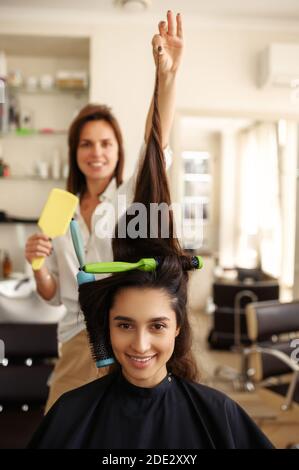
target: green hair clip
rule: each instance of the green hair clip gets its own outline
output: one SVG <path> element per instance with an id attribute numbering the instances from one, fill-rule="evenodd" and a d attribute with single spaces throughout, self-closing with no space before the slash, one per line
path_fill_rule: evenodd
<path id="1" fill-rule="evenodd" d="M 134 263 L 124 262 L 114 261 L 116 262 L 106 262 L 87 264 L 81 268 L 84 272 L 89 273 L 97 274 L 106 273 L 111 273 L 124 272 L 133 270 L 148 271 L 155 271 L 161 262 L 161 258 L 143 258 L 138 261 Z M 198 256 L 192 256 L 191 263 L 194 269 L 201 269 L 203 265 L 202 257 Z"/>

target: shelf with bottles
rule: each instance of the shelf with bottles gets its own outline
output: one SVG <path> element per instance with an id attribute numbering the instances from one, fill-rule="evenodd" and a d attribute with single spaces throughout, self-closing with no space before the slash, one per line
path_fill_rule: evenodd
<path id="1" fill-rule="evenodd" d="M 192 218 L 183 218 L 182 225 L 183 230 L 182 231 L 182 240 L 184 248 L 193 249 L 204 248 L 204 249 L 208 248 L 209 244 L 209 238 L 208 236 L 210 228 L 210 224 L 208 220 L 204 219 L 196 220 Z"/>
<path id="2" fill-rule="evenodd" d="M 31 108 L 23 107 L 21 106 L 19 101 L 15 98 L 10 96 L 6 102 L 7 103 L 2 104 L 0 124 L 0 138 L 20 138 L 52 136 L 65 136 L 67 133 L 66 127 L 62 125 L 56 128 L 52 125 L 47 125 L 39 126 L 34 123 L 34 112 Z"/>
<path id="3" fill-rule="evenodd" d="M 197 249 L 203 246 L 206 239 L 205 234 L 204 236 L 205 228 L 203 225 L 201 227 L 190 225 L 191 226 L 186 225 L 182 234 L 181 240 L 184 248 L 193 249 Z"/>
<path id="4" fill-rule="evenodd" d="M 183 211 L 182 227 L 184 236 L 183 235 L 184 240 L 192 241 L 196 246 L 200 246 L 203 237 L 209 225 L 209 219 L 208 221 L 209 212 L 208 203 L 200 203 L 200 204 L 192 202 L 192 204 L 184 202 Z"/>
<path id="5" fill-rule="evenodd" d="M 211 156 L 209 152 L 200 150 L 184 150 L 182 153 L 182 171 L 183 193 L 182 201 L 183 207 L 183 217 L 182 222 L 184 229 L 183 244 L 185 248 L 194 249 L 209 247 L 209 234 L 211 223 L 212 178 L 211 169 Z"/>
<path id="6" fill-rule="evenodd" d="M 63 94 L 71 94 L 75 96 L 87 94 L 89 93 L 89 82 L 87 70 L 57 70 L 54 74 L 47 73 L 43 73 L 40 75 L 27 75 L 22 71 L 18 69 L 10 70 L 7 75 L 6 85 L 9 93 L 12 94 L 40 94 L 44 95 Z"/>
<path id="7" fill-rule="evenodd" d="M 209 200 L 203 201 L 205 200 L 197 201 L 199 202 L 192 201 L 188 201 L 184 200 L 183 205 L 183 214 L 184 220 L 188 221 L 188 220 L 196 222 L 208 220 L 209 216 Z"/>
<path id="8" fill-rule="evenodd" d="M 4 103 L 0 104 L 0 137 L 18 138 L 23 137 L 27 138 L 45 136 L 65 136 L 67 132 L 70 116 L 74 115 L 82 106 L 88 102 L 88 94 L 89 90 L 86 88 L 76 88 L 72 87 L 64 88 L 53 85 L 53 88 L 46 89 L 39 87 L 11 86 L 9 83 L 6 88 L 6 99 Z M 52 97 L 49 107 L 52 111 L 49 116 L 44 111 L 48 106 L 48 103 L 33 99 L 33 95 L 48 96 Z M 63 107 L 65 119 L 60 119 L 59 125 L 54 115 L 58 105 Z M 62 94 L 73 96 L 72 101 L 67 103 L 59 99 Z M 55 103 L 53 95 L 58 95 L 57 106 Z M 22 96 L 22 94 L 30 94 L 29 100 Z"/>
<path id="9" fill-rule="evenodd" d="M 183 165 L 183 170 L 184 192 L 184 196 L 195 197 L 202 197 L 209 193 L 212 179 L 210 172 L 210 153 L 203 151 L 182 151 Z"/>
<path id="10" fill-rule="evenodd" d="M 201 174 L 206 175 L 210 173 L 210 156 L 209 152 L 204 151 L 190 150 L 186 150 L 182 152 L 182 156 L 184 164 L 184 170 L 185 174 Z"/>
<path id="11" fill-rule="evenodd" d="M 4 132 L 0 132 L 0 138 L 18 138 L 25 137 L 25 138 L 29 137 L 60 136 L 66 136 L 68 132 L 68 131 L 63 129 L 61 130 L 48 128 L 38 129 L 34 129 L 18 128 L 20 129 L 13 130 L 9 130 Z"/>
<path id="12" fill-rule="evenodd" d="M 27 87 L 23 85 L 21 86 L 16 86 L 8 85 L 7 88 L 8 93 L 15 95 L 16 94 L 40 95 L 46 96 L 49 95 L 51 96 L 56 95 L 72 95 L 76 97 L 78 96 L 89 95 L 89 88 L 77 87 L 62 87 L 54 86 L 47 88 L 43 88 L 39 86 L 33 87 Z"/>
<path id="13" fill-rule="evenodd" d="M 205 198 L 209 198 L 211 194 L 211 182 L 203 181 L 192 181 L 184 180 L 183 192 L 183 197 L 188 199 L 189 200 L 198 201 L 202 201 L 204 197 Z"/>
<path id="14" fill-rule="evenodd" d="M 23 175 L 11 175 L 13 176 L 0 177 L 0 183 L 4 181 L 26 181 L 30 182 L 34 181 L 39 182 L 58 182 L 56 183 L 66 182 L 66 178 L 61 177 L 59 178 L 46 177 L 44 178 L 37 175 L 27 175 L 29 176 Z"/>

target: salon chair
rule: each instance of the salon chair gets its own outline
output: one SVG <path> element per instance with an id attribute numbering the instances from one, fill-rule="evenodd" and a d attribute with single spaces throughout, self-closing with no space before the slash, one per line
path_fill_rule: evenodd
<path id="1" fill-rule="evenodd" d="M 281 409 L 288 410 L 291 406 L 294 400 L 299 401 L 299 300 L 291 302 L 285 303 L 281 303 L 277 301 L 259 302 L 255 302 L 247 305 L 245 311 L 248 335 L 252 343 L 250 346 L 243 349 L 242 373 L 252 384 L 254 388 L 268 386 L 274 391 L 280 388 L 286 390 L 285 401 Z"/>
<path id="2" fill-rule="evenodd" d="M 24 448 L 43 417 L 45 404 L 48 393 L 47 381 L 53 369 L 57 352 L 57 324 L 1 323 L 0 328 L 0 338 L 4 344 L 4 359 L 0 357 L 0 448 Z"/>
<path id="3" fill-rule="evenodd" d="M 211 348 L 224 350 L 229 349 L 240 356 L 243 361 L 242 349 L 251 344 L 251 339 L 248 337 L 245 313 L 245 307 L 252 302 L 265 301 L 279 298 L 279 285 L 277 281 L 259 270 L 253 270 L 239 269 L 237 272 L 239 277 L 235 280 L 218 279 L 213 285 L 213 295 L 214 303 L 216 307 L 213 318 L 214 324 L 208 339 Z M 253 386 L 244 373 L 244 366 L 239 370 L 226 366 L 220 366 L 215 369 L 215 377 L 219 379 L 231 382 L 235 390 L 251 390 Z"/>
<path id="4" fill-rule="evenodd" d="M 211 348 L 221 350 L 227 350 L 233 347 L 238 348 L 242 345 L 249 345 L 250 343 L 247 333 L 245 314 L 245 308 L 248 303 L 255 301 L 260 301 L 275 300 L 279 298 L 279 285 L 277 280 L 269 276 L 258 269 L 245 269 L 237 268 L 237 280 L 217 279 L 213 284 L 213 301 L 215 306 L 215 310 L 213 316 L 213 326 L 209 334 L 208 341 Z"/>

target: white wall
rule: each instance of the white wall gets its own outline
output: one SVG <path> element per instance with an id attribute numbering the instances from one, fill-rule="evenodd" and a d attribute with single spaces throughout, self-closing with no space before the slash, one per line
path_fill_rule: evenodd
<path id="1" fill-rule="evenodd" d="M 235 135 L 234 133 L 223 132 L 221 142 L 221 152 L 222 160 L 220 164 L 221 174 L 220 192 L 221 194 L 219 211 L 220 217 L 219 225 L 221 233 L 219 233 L 219 265 L 228 268 L 234 268 L 235 264 L 235 258 L 236 248 L 235 244 L 236 238 L 236 187 L 235 183 L 236 179 L 236 163 L 237 159 Z"/>
<path id="2" fill-rule="evenodd" d="M 231 30 L 215 31 L 192 31 L 186 33 L 186 56 L 178 91 L 178 106 L 196 109 L 221 110 L 221 109 L 233 112 L 274 113 L 299 114 L 299 106 L 291 103 L 289 89 L 274 89 L 262 90 L 257 88 L 257 59 L 259 52 L 272 42 L 299 42 L 299 33 L 293 33 L 269 31 L 235 31 Z"/>
<path id="3" fill-rule="evenodd" d="M 126 175 L 130 174 L 133 170 L 140 146 L 143 140 L 146 116 L 154 87 L 154 67 L 151 48 L 152 28 L 147 29 L 139 27 L 129 28 L 125 25 L 115 26 L 104 25 L 94 36 L 91 45 L 91 100 L 108 103 L 113 109 L 120 122 L 125 142 L 127 160 Z"/>

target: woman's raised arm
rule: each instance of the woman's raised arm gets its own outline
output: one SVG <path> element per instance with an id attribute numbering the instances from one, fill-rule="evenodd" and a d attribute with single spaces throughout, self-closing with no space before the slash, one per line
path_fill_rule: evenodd
<path id="1" fill-rule="evenodd" d="M 182 19 L 179 13 L 176 16 L 176 25 L 172 11 L 167 11 L 167 22 L 163 21 L 159 22 L 159 34 L 154 35 L 152 42 L 154 59 L 157 66 L 158 55 L 160 55 L 159 74 L 159 108 L 161 124 L 162 142 L 162 148 L 165 148 L 168 144 L 174 116 L 175 104 L 175 96 L 176 76 L 183 54 L 183 42 Z M 148 141 L 152 125 L 153 103 L 153 98 L 146 121 L 145 136 L 145 142 Z"/>

